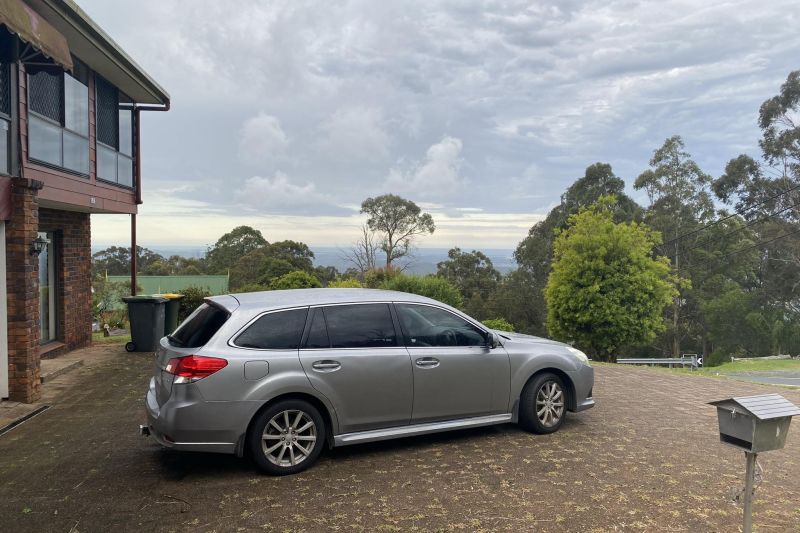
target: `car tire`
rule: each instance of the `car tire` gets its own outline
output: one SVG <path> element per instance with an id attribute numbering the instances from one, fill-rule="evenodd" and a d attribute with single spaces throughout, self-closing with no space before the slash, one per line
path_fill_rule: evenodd
<path id="1" fill-rule="evenodd" d="M 520 399 L 519 414 L 519 421 L 521 426 L 528 431 L 538 434 L 548 434 L 557 431 L 563 424 L 566 417 L 567 409 L 566 397 L 567 391 L 561 378 L 555 374 L 546 372 L 535 376 L 525 387 Z"/>
<path id="2" fill-rule="evenodd" d="M 268 474 L 281 476 L 298 473 L 313 465 L 318 459 L 326 440 L 326 430 L 324 421 L 318 410 L 308 402 L 301 400 L 283 400 L 269 407 L 260 413 L 254 421 L 248 436 L 248 449 L 260 469 Z"/>

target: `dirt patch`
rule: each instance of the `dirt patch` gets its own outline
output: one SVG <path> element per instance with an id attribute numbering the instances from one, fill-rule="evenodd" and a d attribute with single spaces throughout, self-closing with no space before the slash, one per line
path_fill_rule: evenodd
<path id="1" fill-rule="evenodd" d="M 596 408 L 570 417 L 561 431 L 551 436 L 533 436 L 509 425 L 344 448 L 327 452 L 317 466 L 295 477 L 273 478 L 259 474 L 251 463 L 229 456 L 167 452 L 135 433 L 143 417 L 142 403 L 152 360 L 148 354 L 126 354 L 120 350 L 119 357 L 74 371 L 74 383 L 53 402 L 53 408 L 0 438 L 0 531 L 120 531 L 124 530 L 193 531 L 670 531 L 738 531 L 741 510 L 730 501 L 730 493 L 742 485 L 745 455 L 718 442 L 715 410 L 705 402 L 730 396 L 775 391 L 800 404 L 800 392 L 726 380 L 684 376 L 642 368 L 597 367 Z M 761 531 L 798 531 L 800 512 L 800 421 L 796 421 L 784 451 L 765 453 L 759 458 L 765 472 L 755 506 L 755 522 Z"/>

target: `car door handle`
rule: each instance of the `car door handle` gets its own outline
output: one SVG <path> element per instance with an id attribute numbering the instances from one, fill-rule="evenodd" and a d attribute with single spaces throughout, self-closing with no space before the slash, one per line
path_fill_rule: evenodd
<path id="1" fill-rule="evenodd" d="M 331 360 L 319 360 L 312 363 L 312 368 L 318 371 L 325 372 L 332 372 L 337 370 L 341 368 L 341 364 L 337 361 Z"/>
<path id="2" fill-rule="evenodd" d="M 415 364 L 421 368 L 434 368 L 439 366 L 440 362 L 438 359 L 431 357 L 420 358 L 415 360 Z"/>

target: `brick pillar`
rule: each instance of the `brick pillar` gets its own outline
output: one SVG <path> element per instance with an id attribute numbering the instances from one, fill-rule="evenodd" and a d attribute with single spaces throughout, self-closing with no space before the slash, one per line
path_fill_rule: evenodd
<path id="1" fill-rule="evenodd" d="M 37 238 L 38 224 L 38 207 L 36 201 L 37 191 L 43 187 L 40 181 L 22 178 L 12 178 L 11 199 L 11 217 L 6 227 L 6 275 L 8 308 L 9 400 L 30 403 L 39 399 L 41 394 L 39 344 L 40 340 L 39 317 L 38 256 L 31 254 L 32 242 Z"/>

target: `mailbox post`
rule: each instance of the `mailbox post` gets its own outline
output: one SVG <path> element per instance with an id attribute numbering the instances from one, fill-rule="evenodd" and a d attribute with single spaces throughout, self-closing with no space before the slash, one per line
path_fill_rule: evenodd
<path id="1" fill-rule="evenodd" d="M 752 533 L 752 505 L 757 453 L 783 448 L 790 424 L 792 416 L 800 415 L 800 408 L 776 393 L 756 396 L 738 397 L 716 401 L 709 403 L 717 407 L 720 441 L 729 445 L 745 451 L 746 457 L 746 465 L 743 518 L 744 520 L 743 533 Z"/>

